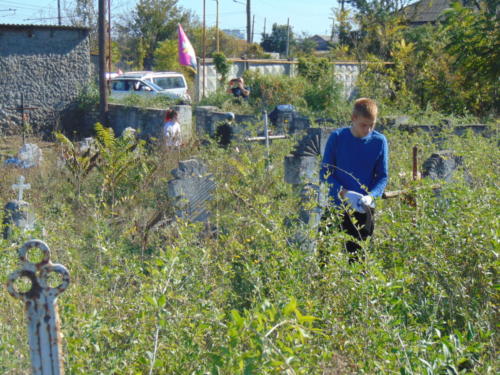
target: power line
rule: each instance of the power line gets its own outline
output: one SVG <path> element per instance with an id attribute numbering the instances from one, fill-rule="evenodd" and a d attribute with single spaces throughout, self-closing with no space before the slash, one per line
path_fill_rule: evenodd
<path id="1" fill-rule="evenodd" d="M 65 19 L 70 18 L 72 17 L 43 17 L 41 18 L 27 18 L 22 20 L 25 21 L 38 21 L 47 20 L 63 18 Z"/>
<path id="2" fill-rule="evenodd" d="M 27 10 L 37 10 L 42 9 L 47 7 L 39 6 L 26 5 L 26 4 L 9 1 L 2 1 L 2 3 L 7 3 L 4 5 L 10 6 L 14 6 L 17 8 L 23 8 Z"/>

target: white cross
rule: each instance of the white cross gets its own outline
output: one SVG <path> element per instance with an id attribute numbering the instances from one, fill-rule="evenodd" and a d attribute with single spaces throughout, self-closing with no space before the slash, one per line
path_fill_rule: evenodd
<path id="1" fill-rule="evenodd" d="M 20 177 L 19 175 L 18 183 L 12 185 L 12 189 L 18 191 L 18 201 L 22 201 L 23 199 L 23 191 L 26 189 L 30 189 L 32 185 L 28 184 L 24 184 L 25 180 L 25 177 L 21 175 Z"/>

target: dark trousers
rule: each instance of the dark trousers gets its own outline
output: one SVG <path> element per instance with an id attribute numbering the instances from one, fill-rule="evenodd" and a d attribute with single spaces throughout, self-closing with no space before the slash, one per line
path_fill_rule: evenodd
<path id="1" fill-rule="evenodd" d="M 330 217 L 336 213 L 333 211 L 339 208 L 326 208 L 321 220 L 320 229 L 321 230 L 327 233 L 334 229 L 345 232 L 355 239 L 360 241 L 364 241 L 373 234 L 374 228 L 374 209 L 370 209 L 367 213 L 362 213 L 356 212 L 350 213 L 344 210 L 341 211 L 343 215 L 339 224 L 326 224 L 327 218 L 332 218 Z M 359 244 L 353 241 L 346 241 L 344 249 L 349 255 L 349 263 L 351 264 L 360 260 L 359 250 L 362 248 Z M 320 265 L 325 266 L 327 255 L 323 247 L 320 251 Z M 338 228 L 331 228 L 335 226 Z"/>

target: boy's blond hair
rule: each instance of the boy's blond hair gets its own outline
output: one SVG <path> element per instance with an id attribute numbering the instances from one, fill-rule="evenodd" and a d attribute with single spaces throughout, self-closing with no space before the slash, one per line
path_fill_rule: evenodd
<path id="1" fill-rule="evenodd" d="M 378 108 L 376 102 L 369 98 L 360 98 L 355 101 L 353 111 L 353 115 L 356 115 L 371 119 L 376 120 L 378 112 Z"/>

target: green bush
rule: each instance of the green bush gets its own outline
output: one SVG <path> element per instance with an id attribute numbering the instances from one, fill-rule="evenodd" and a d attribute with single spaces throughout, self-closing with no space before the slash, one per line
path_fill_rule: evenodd
<path id="1" fill-rule="evenodd" d="M 231 66 L 223 52 L 216 52 L 212 54 L 212 55 L 214 63 L 217 73 L 221 76 L 220 81 L 222 85 L 224 85 L 226 80 L 227 74 L 229 73 Z"/>
<path id="2" fill-rule="evenodd" d="M 184 104 L 184 101 L 181 99 L 172 98 L 166 95 L 144 96 L 136 94 L 131 94 L 121 98 L 110 98 L 110 103 L 119 104 L 127 106 L 135 107 L 152 108 L 164 109 L 174 105 Z"/>

